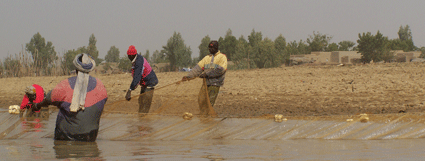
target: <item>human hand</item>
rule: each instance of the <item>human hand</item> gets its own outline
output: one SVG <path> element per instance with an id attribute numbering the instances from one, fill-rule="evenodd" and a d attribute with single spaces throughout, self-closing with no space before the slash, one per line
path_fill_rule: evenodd
<path id="1" fill-rule="evenodd" d="M 126 100 L 129 101 L 131 100 L 131 90 L 128 90 L 125 97 Z"/>
<path id="2" fill-rule="evenodd" d="M 184 76 L 182 79 L 182 81 L 188 81 L 189 79 L 189 77 L 188 76 Z"/>
<path id="3" fill-rule="evenodd" d="M 204 72 L 200 74 L 199 77 L 202 78 L 207 78 L 208 77 L 206 73 Z"/>

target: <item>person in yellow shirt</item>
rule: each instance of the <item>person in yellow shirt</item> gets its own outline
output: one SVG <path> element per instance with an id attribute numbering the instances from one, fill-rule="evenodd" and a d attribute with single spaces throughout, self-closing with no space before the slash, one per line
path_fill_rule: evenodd
<path id="1" fill-rule="evenodd" d="M 227 58 L 225 54 L 221 53 L 218 49 L 219 45 L 217 41 L 211 41 L 208 46 L 210 54 L 206 56 L 200 61 L 198 63 L 188 74 L 188 75 L 183 77 L 182 80 L 185 81 L 196 77 L 205 78 L 206 80 L 209 98 L 212 107 L 213 106 L 218 95 L 219 89 L 224 84 L 225 74 L 227 70 Z M 208 114 L 207 110 L 203 111 L 201 108 L 201 114 Z"/>

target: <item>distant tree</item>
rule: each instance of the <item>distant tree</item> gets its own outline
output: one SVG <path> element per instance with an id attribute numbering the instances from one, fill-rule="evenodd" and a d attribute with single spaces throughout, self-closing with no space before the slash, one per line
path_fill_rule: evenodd
<path id="1" fill-rule="evenodd" d="M 41 36 L 41 35 L 38 31 L 31 39 L 29 43 L 26 44 L 26 52 L 27 50 L 31 54 L 34 61 L 34 64 L 36 68 L 37 75 L 39 75 L 40 70 L 43 70 L 46 74 L 49 65 L 50 65 L 57 59 L 56 52 L 53 45 L 52 46 L 52 42 L 48 41 L 46 44 L 45 39 L 45 38 Z"/>
<path id="2" fill-rule="evenodd" d="M 262 40 L 262 33 L 260 32 L 255 32 L 254 28 L 251 33 L 248 37 L 248 43 L 251 47 L 255 48 L 254 47 L 258 46 L 258 45 Z"/>
<path id="3" fill-rule="evenodd" d="M 252 47 L 248 45 L 248 43 L 246 39 L 242 36 L 240 36 L 235 47 L 235 53 L 233 56 L 233 60 L 231 60 L 235 63 L 236 67 L 234 68 L 239 69 L 243 69 L 248 68 L 248 69 L 256 67 L 254 63 L 253 65 L 251 60 L 252 60 L 249 56 L 250 50 L 252 50 Z"/>
<path id="4" fill-rule="evenodd" d="M 339 48 L 337 44 L 336 43 L 332 43 L 327 46 L 329 47 L 326 47 L 326 50 L 327 52 L 338 51 L 338 47 Z"/>
<path id="5" fill-rule="evenodd" d="M 406 27 L 400 26 L 398 33 L 399 37 L 400 38 L 396 39 L 389 40 L 389 45 L 392 50 L 393 50 L 413 51 L 419 49 L 415 46 L 414 45 L 412 37 L 412 34 L 408 25 L 404 26 Z"/>
<path id="6" fill-rule="evenodd" d="M 185 45 L 185 49 L 183 53 L 178 55 L 177 56 L 177 64 L 176 62 L 177 67 L 190 67 L 192 63 L 192 59 L 191 54 L 192 56 L 192 51 L 190 47 L 186 47 Z"/>
<path id="7" fill-rule="evenodd" d="M 120 52 L 119 49 L 114 46 L 111 46 L 105 57 L 106 62 L 119 62 L 119 56 Z"/>
<path id="8" fill-rule="evenodd" d="M 398 33 L 399 37 L 399 39 L 403 41 L 412 40 L 412 33 L 410 29 L 409 25 L 404 26 L 406 27 L 400 26 Z"/>
<path id="9" fill-rule="evenodd" d="M 259 43 L 259 52 L 253 59 L 256 64 L 257 67 L 260 68 L 276 67 L 280 65 L 281 63 L 281 58 L 276 54 L 275 50 L 275 46 L 274 42 L 270 39 L 266 37 L 264 40 Z"/>
<path id="10" fill-rule="evenodd" d="M 298 42 L 294 40 L 294 41 L 288 43 L 286 48 L 286 52 L 291 55 L 310 54 L 309 53 L 311 52 L 308 45 L 304 42 L 301 40 Z"/>
<path id="11" fill-rule="evenodd" d="M 145 54 L 142 56 L 150 63 L 151 63 L 150 59 L 150 55 L 149 50 L 146 50 Z"/>
<path id="12" fill-rule="evenodd" d="M 129 57 L 124 57 L 120 58 L 118 66 L 119 69 L 126 72 L 130 72 L 132 67 L 131 61 L 127 58 Z"/>
<path id="13" fill-rule="evenodd" d="M 166 57 L 165 53 L 161 53 L 161 52 L 157 50 L 153 52 L 152 57 L 152 59 L 151 57 L 153 63 L 165 63 L 170 61 L 166 59 Z"/>
<path id="14" fill-rule="evenodd" d="M 342 41 L 338 43 L 339 46 L 338 50 L 341 51 L 349 51 L 353 50 L 353 48 L 355 45 L 355 43 L 351 41 Z"/>
<path id="15" fill-rule="evenodd" d="M 21 65 L 19 59 L 15 59 L 11 56 L 9 56 L 5 59 L 4 64 L 4 69 L 7 73 L 6 72 L 6 76 L 13 77 L 20 77 L 19 72 L 20 74 Z"/>
<path id="16" fill-rule="evenodd" d="M 326 49 L 329 43 L 332 38 L 332 36 L 329 36 L 325 34 L 322 34 L 318 32 L 316 33 L 314 30 L 313 35 L 309 35 L 309 38 L 307 38 L 307 42 L 309 45 L 310 51 L 326 51 Z"/>
<path id="17" fill-rule="evenodd" d="M 63 55 L 61 64 L 61 68 L 63 72 L 63 74 L 68 75 L 69 75 L 71 71 L 75 70 L 75 67 L 73 63 L 74 60 L 76 55 L 80 54 L 85 53 L 86 50 L 85 47 L 81 47 L 76 50 L 74 48 L 73 50 L 69 50 Z"/>
<path id="18" fill-rule="evenodd" d="M 248 37 L 248 43 L 249 47 L 248 51 L 249 57 L 249 61 L 251 61 L 259 68 L 264 68 L 264 60 L 262 56 L 261 57 L 262 52 L 260 42 L 261 44 L 262 38 L 262 34 L 261 32 L 257 32 L 253 29 L 251 33 Z M 259 65 L 261 66 L 258 66 Z"/>
<path id="19" fill-rule="evenodd" d="M 279 59 L 280 62 L 281 60 L 281 63 L 285 63 L 285 62 L 289 61 L 289 52 L 288 54 L 285 50 L 286 46 L 286 40 L 282 35 L 281 33 L 274 41 L 275 47 L 274 45 L 275 49 L 275 52 L 277 55 Z"/>
<path id="20" fill-rule="evenodd" d="M 177 69 L 177 67 L 187 67 L 187 65 L 191 64 L 191 59 L 192 61 L 191 54 L 191 49 L 184 44 L 184 40 L 182 38 L 181 34 L 179 33 L 174 32 L 173 36 L 167 41 L 167 45 L 163 46 L 163 50 L 161 50 L 161 53 L 165 54 L 170 62 L 170 71 L 173 71 Z"/>
<path id="21" fill-rule="evenodd" d="M 219 49 L 222 53 L 226 54 L 228 60 L 232 60 L 232 56 L 235 52 L 235 47 L 237 43 L 237 41 L 236 37 L 232 35 L 232 30 L 230 29 L 228 29 L 226 33 L 225 37 L 222 42 L 221 41 L 219 45 Z"/>
<path id="22" fill-rule="evenodd" d="M 204 58 L 205 56 L 209 54 L 208 45 L 209 44 L 211 40 L 208 34 L 207 36 L 206 36 L 201 40 L 201 44 L 198 47 L 200 51 L 199 56 L 200 59 Z"/>
<path id="23" fill-rule="evenodd" d="M 0 78 L 2 78 L 3 77 L 4 69 L 3 63 L 1 59 L 0 60 Z"/>
<path id="24" fill-rule="evenodd" d="M 89 39 L 89 43 L 87 49 L 87 54 L 91 55 L 97 64 L 99 64 L 103 61 L 102 59 L 98 58 L 99 52 L 97 49 L 96 44 L 97 40 L 94 35 L 95 34 L 91 34 L 90 38 Z"/>
<path id="25" fill-rule="evenodd" d="M 419 47 L 419 51 L 421 51 L 420 59 L 421 58 L 425 58 L 425 47 L 421 47 L 420 49 Z"/>
<path id="26" fill-rule="evenodd" d="M 376 35 L 372 35 L 370 32 L 359 34 L 359 39 L 357 40 L 359 52 L 363 55 L 362 56 L 361 58 L 363 62 L 367 62 L 368 64 L 372 59 L 375 63 L 382 60 L 387 59 L 392 56 L 390 56 L 388 42 L 388 38 L 384 36 L 378 31 Z"/>

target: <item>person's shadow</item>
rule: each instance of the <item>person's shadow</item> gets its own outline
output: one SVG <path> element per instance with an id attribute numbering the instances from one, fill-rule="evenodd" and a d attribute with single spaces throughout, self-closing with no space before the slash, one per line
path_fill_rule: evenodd
<path id="1" fill-rule="evenodd" d="M 91 142 L 71 141 L 66 141 L 54 140 L 54 144 L 53 148 L 55 151 L 56 157 L 57 159 L 74 158 L 89 158 L 98 159 L 102 160 L 103 159 L 99 157 L 101 153 L 96 142 Z"/>

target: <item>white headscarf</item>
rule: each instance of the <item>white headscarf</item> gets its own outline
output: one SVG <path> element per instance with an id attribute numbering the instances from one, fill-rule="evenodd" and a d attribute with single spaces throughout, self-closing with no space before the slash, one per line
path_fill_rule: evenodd
<path id="1" fill-rule="evenodd" d="M 87 92 L 89 78 L 89 74 L 88 73 L 94 69 L 96 65 L 95 61 L 88 55 L 86 54 L 80 54 L 75 57 L 73 63 L 78 71 L 78 73 L 75 85 L 71 104 L 70 109 L 71 112 L 77 112 L 81 109 L 84 110 L 85 101 Z M 82 61 L 79 60 L 80 57 L 82 57 Z"/>

